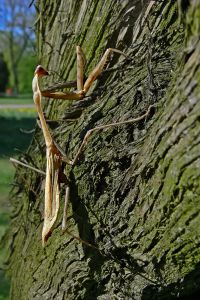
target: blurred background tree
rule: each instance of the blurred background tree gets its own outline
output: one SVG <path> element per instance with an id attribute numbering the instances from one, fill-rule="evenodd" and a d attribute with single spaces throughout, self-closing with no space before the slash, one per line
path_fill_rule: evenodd
<path id="1" fill-rule="evenodd" d="M 33 28 L 34 23 L 35 13 L 33 7 L 28 8 L 28 2 L 25 0 L 1 0 L 0 5 L 0 17 L 1 21 L 0 28 L 0 51 L 4 54 L 10 73 L 9 83 L 13 90 L 14 94 L 30 92 L 30 84 L 35 63 L 36 63 L 35 50 L 35 36 Z"/>
<path id="2" fill-rule="evenodd" d="M 9 73 L 7 65 L 4 59 L 3 53 L 0 53 L 0 93 L 5 92 L 5 90 L 7 86 L 9 78 Z"/>
<path id="3" fill-rule="evenodd" d="M 8 199 L 15 170 L 9 161 L 9 156 L 16 157 L 17 153 L 22 153 L 27 147 L 32 137 L 29 133 L 33 128 L 35 123 L 35 109 L 29 105 L 32 104 L 31 85 L 32 77 L 36 62 L 34 23 L 34 6 L 29 7 L 30 0 L 0 0 L 0 97 L 0 138 L 1 142 L 0 149 L 0 241 L 9 223 L 9 218 L 11 212 Z M 0 267 L 0 300 L 9 300 L 9 280 L 4 276 L 4 272 Z M 0 261 L 3 254 L 4 246 L 0 248 Z"/>

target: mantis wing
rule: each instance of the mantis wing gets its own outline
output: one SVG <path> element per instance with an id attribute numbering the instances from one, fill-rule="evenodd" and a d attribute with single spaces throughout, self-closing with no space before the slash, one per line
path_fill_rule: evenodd
<path id="1" fill-rule="evenodd" d="M 56 148 L 54 144 L 50 145 L 52 146 L 47 147 L 47 160 L 46 171 L 45 194 L 45 200 L 44 217 L 44 221 L 42 233 L 42 242 L 44 247 L 45 243 L 48 239 L 51 234 L 52 230 L 52 228 L 56 220 L 58 214 L 59 206 L 60 189 L 59 180 L 59 175 L 61 163 L 61 158 L 60 154 Z"/>

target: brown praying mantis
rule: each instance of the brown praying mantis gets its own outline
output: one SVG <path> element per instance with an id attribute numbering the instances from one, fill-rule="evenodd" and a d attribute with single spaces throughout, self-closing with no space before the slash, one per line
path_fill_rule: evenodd
<path id="1" fill-rule="evenodd" d="M 94 81 L 102 72 L 108 59 L 114 51 L 115 52 L 126 57 L 124 53 L 119 50 L 111 48 L 106 50 L 101 60 L 90 74 L 84 83 L 84 74 L 86 63 L 85 56 L 80 46 L 76 46 L 77 62 L 77 91 L 58 92 L 51 89 L 43 90 L 40 86 L 40 79 L 50 74 L 40 65 L 36 67 L 32 84 L 33 93 L 33 97 L 40 121 L 42 131 L 44 136 L 46 147 L 46 169 L 45 192 L 44 217 L 44 222 L 42 232 L 42 241 L 43 247 L 51 234 L 53 226 L 57 218 L 60 200 L 60 183 L 65 182 L 67 186 L 66 191 L 64 210 L 62 226 L 64 230 L 66 227 L 66 208 L 69 196 L 69 181 L 63 172 L 61 167 L 62 165 L 63 155 L 52 137 L 45 119 L 42 108 L 42 96 L 56 99 L 73 100 L 79 100 L 83 99 Z M 87 143 L 89 137 L 93 132 L 116 126 L 137 122 L 147 117 L 150 111 L 151 105 L 146 113 L 134 119 L 109 124 L 96 127 L 88 131 L 85 136 L 73 160 L 66 162 L 73 166 L 77 163 L 81 153 Z"/>

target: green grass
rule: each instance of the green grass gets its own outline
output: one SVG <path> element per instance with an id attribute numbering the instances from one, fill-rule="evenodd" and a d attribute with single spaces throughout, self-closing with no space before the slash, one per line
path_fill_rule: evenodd
<path id="1" fill-rule="evenodd" d="M 13 179 L 14 172 L 14 168 L 11 164 L 8 159 L 4 159 L 0 158 L 0 206 L 1 204 L 0 211 L 0 239 L 2 238 L 3 234 L 4 234 L 9 221 L 9 215 L 10 211 L 9 204 L 9 199 L 8 194 L 9 196 L 10 185 Z"/>
<path id="2" fill-rule="evenodd" d="M 20 107 L 22 108 L 16 108 L 14 109 L 10 108 L 0 109 L 0 118 L 9 118 L 13 119 L 13 118 L 17 120 L 22 120 L 24 117 L 24 119 L 28 118 L 28 119 L 32 118 L 36 118 L 36 110 L 33 106 L 33 108 L 24 108 Z"/>
<path id="3" fill-rule="evenodd" d="M 18 96 L 20 97 L 0 97 L 0 105 L 5 104 L 33 104 L 33 101 L 32 96 L 27 96 L 29 97 L 25 96 L 26 97 L 22 96 Z"/>
<path id="4" fill-rule="evenodd" d="M 8 293 L 10 286 L 9 282 L 5 277 L 2 271 L 0 271 L 0 300 L 9 300 L 9 293 Z"/>
<path id="5" fill-rule="evenodd" d="M 35 124 L 35 119 L 36 113 L 32 109 L 28 109 L 24 110 L 18 109 L 13 110 L 9 109 L 10 110 L 0 110 L 0 129 L 1 127 L 0 136 L 1 145 L 0 150 L 0 157 L 12 156 L 26 149 L 30 141 L 31 135 L 23 132 L 28 132 L 34 128 Z"/>
<path id="6" fill-rule="evenodd" d="M 23 131 L 29 131 L 34 129 L 35 123 L 36 113 L 34 109 L 28 108 L 22 108 L 18 109 L 0 109 L 0 173 L 0 240 L 3 235 L 5 231 L 8 226 L 10 213 L 9 200 L 9 193 L 11 186 L 15 170 L 9 160 L 9 157 L 16 157 L 18 153 L 26 151 L 32 137 L 32 135 L 23 133 Z M 9 300 L 9 281 L 5 277 L 2 271 L 0 271 L 0 300 Z M 0 257 L 1 255 L 1 248 L 0 250 Z M 0 103 L 1 105 L 1 98 Z"/>
<path id="7" fill-rule="evenodd" d="M 9 222 L 10 209 L 9 204 L 9 198 L 8 196 L 10 188 L 10 185 L 12 181 L 14 172 L 14 168 L 13 167 L 10 163 L 8 159 L 6 159 L 0 158 L 0 239 L 2 238 L 8 226 Z M 0 271 L 0 300 L 9 300 L 9 293 L 10 285 L 9 281 L 5 276 L 3 272 L 4 271 Z M 0 251 L 0 259 L 2 254 Z"/>

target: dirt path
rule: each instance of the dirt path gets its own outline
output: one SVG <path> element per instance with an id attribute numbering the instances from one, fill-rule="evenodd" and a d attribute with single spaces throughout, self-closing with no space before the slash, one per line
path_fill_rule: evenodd
<path id="1" fill-rule="evenodd" d="M 34 104 L 0 104 L 0 109 L 8 109 L 6 108 L 10 109 L 8 108 L 12 109 L 17 108 L 15 109 L 22 108 L 33 108 L 35 107 Z"/>

